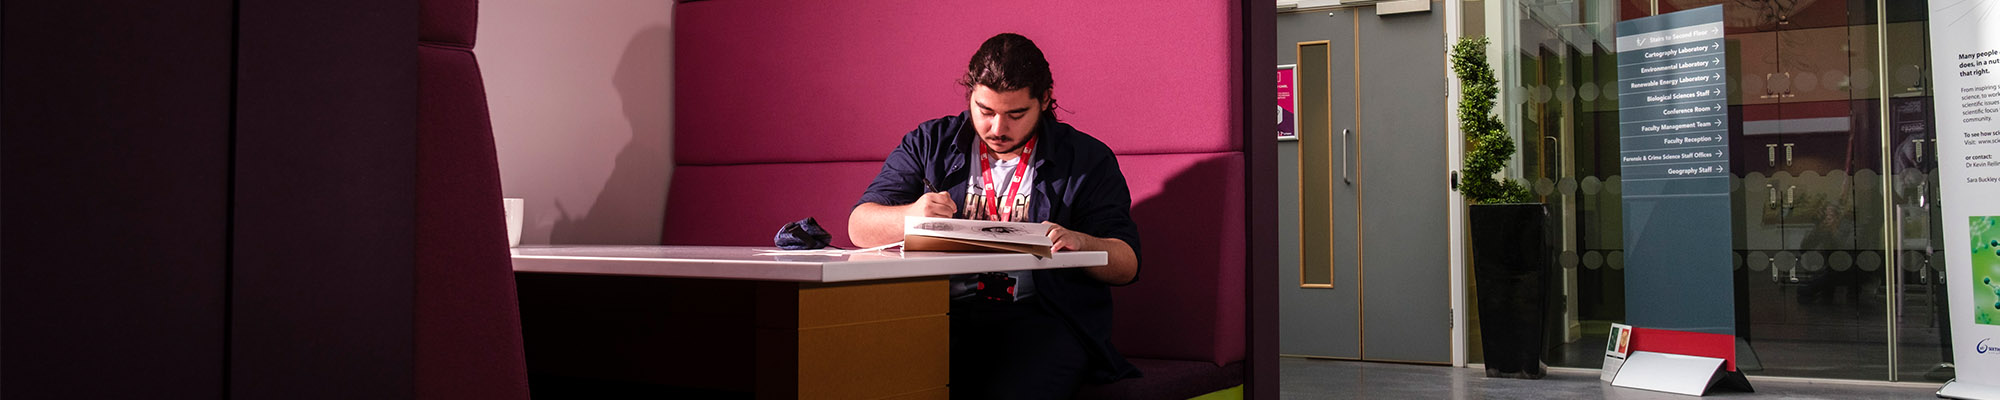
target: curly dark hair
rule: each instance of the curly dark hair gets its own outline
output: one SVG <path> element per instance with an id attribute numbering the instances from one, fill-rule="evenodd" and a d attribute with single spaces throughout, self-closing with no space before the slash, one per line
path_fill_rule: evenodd
<path id="1" fill-rule="evenodd" d="M 1041 111 L 1045 117 L 1053 117 L 1053 111 L 1056 107 L 1050 92 L 1053 87 L 1053 80 L 1050 66 L 1043 53 L 1030 39 L 1016 33 L 1001 33 L 986 40 L 971 58 L 965 75 L 957 81 L 967 89 L 967 97 L 976 86 L 985 86 L 992 90 L 1002 92 L 1024 89 L 1028 89 L 1031 98 L 1049 101 L 1049 106 Z"/>

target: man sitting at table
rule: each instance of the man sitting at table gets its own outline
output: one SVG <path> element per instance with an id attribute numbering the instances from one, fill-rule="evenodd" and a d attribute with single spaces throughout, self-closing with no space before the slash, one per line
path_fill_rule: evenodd
<path id="1" fill-rule="evenodd" d="M 1041 50 L 1029 38 L 1006 32 L 986 40 L 972 57 L 960 84 L 967 88 L 968 111 L 924 122 L 904 136 L 850 214 L 849 235 L 858 246 L 875 246 L 902 240 L 904 216 L 942 217 L 1048 223 L 1054 250 L 1106 251 L 1109 263 L 1103 266 L 951 276 L 952 392 L 954 398 L 1066 398 L 1083 382 L 1101 383 L 1140 375 L 1111 345 L 1112 307 L 1109 286 L 1130 284 L 1137 279 L 1139 242 L 1136 225 L 1130 216 L 1131 195 L 1113 152 L 1100 141 L 1056 119 L 1051 70 Z"/>

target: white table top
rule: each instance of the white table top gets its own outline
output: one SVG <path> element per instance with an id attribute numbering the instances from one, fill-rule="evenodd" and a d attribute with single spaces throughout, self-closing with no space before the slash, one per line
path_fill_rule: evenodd
<path id="1" fill-rule="evenodd" d="M 513 269 L 518 272 L 757 280 L 774 281 L 838 282 L 948 275 L 981 272 L 1026 270 L 1106 265 L 1107 253 L 1100 251 L 1069 251 L 1056 253 L 1055 258 L 1045 259 L 1022 253 L 980 253 L 904 252 L 897 249 L 845 255 L 805 254 L 771 254 L 778 249 L 768 247 L 586 245 L 552 245 L 548 246 L 522 246 L 513 249 Z"/>

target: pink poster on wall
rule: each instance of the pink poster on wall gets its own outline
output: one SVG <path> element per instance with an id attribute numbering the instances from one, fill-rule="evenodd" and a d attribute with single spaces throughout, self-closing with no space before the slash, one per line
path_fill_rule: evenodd
<path id="1" fill-rule="evenodd" d="M 1296 113 L 1296 105 L 1294 100 L 1293 81 L 1293 66 L 1280 66 L 1278 72 L 1277 82 L 1278 124 L 1278 140 L 1297 140 Z"/>

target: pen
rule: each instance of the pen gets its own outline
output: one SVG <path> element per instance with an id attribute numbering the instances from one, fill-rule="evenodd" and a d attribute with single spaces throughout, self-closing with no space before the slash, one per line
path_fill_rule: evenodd
<path id="1" fill-rule="evenodd" d="M 937 191 L 928 179 L 924 178 L 922 181 L 924 185 L 925 191 L 927 193 L 933 193 Z"/>

